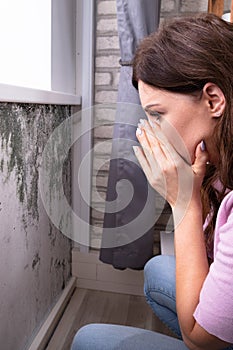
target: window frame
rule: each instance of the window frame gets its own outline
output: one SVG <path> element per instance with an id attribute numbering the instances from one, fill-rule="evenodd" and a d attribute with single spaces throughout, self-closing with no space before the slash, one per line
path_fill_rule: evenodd
<path id="1" fill-rule="evenodd" d="M 94 96 L 95 53 L 95 24 L 96 0 L 77 0 L 77 9 L 82 15 L 82 20 L 77 25 L 77 33 L 76 40 L 81 46 L 81 53 L 82 59 L 76 70 L 77 78 L 77 90 L 82 92 L 81 108 L 85 111 L 85 113 L 79 112 L 79 116 L 82 130 L 87 130 L 81 138 L 81 144 L 79 147 L 76 142 L 72 148 L 72 207 L 75 213 L 79 213 L 82 220 L 79 227 L 73 227 L 74 238 L 78 232 L 79 235 L 79 243 L 75 241 L 73 243 L 73 247 L 78 247 L 79 251 L 87 253 L 89 252 L 90 240 L 90 224 L 91 210 L 89 205 L 83 200 L 79 189 L 82 188 L 84 192 L 84 196 L 90 201 L 91 199 L 92 177 L 92 152 L 89 152 L 92 148 L 93 110 Z M 81 162 L 84 157 L 86 158 L 85 166 L 80 167 Z M 85 242 L 85 244 L 81 246 L 80 242 Z M 77 178 L 77 174 L 79 174 L 79 182 Z M 85 33 L 85 38 L 82 34 Z"/>

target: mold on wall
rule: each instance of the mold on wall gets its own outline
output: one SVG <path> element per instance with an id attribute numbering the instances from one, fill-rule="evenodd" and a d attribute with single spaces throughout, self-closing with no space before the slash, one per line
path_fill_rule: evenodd
<path id="1" fill-rule="evenodd" d="M 52 131 L 62 122 L 67 115 L 68 111 L 63 108 L 49 105 L 39 106 L 27 104 L 14 104 L 2 103 L 0 106 L 0 134 L 2 155 L 0 155 L 0 170 L 6 174 L 6 181 L 13 170 L 15 171 L 17 188 L 17 196 L 20 202 L 26 204 L 27 212 L 31 215 L 33 219 L 38 219 L 38 210 L 37 206 L 38 196 L 38 163 L 47 140 Z"/>
<path id="2" fill-rule="evenodd" d="M 58 125 L 70 116 L 72 108 L 65 106 L 43 105 L 0 103 L 0 281 L 0 343 L 4 350 L 20 349 L 26 349 L 60 295 L 70 278 L 71 246 L 70 240 L 61 233 L 50 221 L 41 201 L 38 184 L 41 159 L 43 150 L 50 135 Z M 67 198 L 71 199 L 71 166 L 69 157 L 63 169 L 64 177 L 63 185 Z"/>

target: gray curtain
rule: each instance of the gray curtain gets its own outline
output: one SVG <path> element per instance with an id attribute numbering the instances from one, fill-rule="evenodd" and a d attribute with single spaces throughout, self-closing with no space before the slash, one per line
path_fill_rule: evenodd
<path id="1" fill-rule="evenodd" d="M 153 236 L 156 217 L 156 196 L 154 191 L 149 187 L 145 177 L 132 151 L 132 146 L 137 144 L 135 133 L 138 120 L 145 117 L 144 113 L 140 105 L 138 93 L 132 85 L 132 69 L 131 65 L 137 45 L 143 38 L 156 30 L 159 24 L 161 0 L 116 0 L 119 38 L 120 43 L 121 57 L 120 63 L 121 67 L 116 118 L 114 128 L 113 145 L 110 165 L 103 232 L 102 245 L 100 252 L 100 261 L 111 264 L 116 268 L 121 269 L 129 268 L 136 269 L 142 269 L 144 265 L 153 255 Z"/>

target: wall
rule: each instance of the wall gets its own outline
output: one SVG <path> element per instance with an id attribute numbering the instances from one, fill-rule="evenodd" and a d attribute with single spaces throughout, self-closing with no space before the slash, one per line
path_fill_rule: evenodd
<path id="1" fill-rule="evenodd" d="M 117 28 L 116 7 L 115 0 L 96 0 L 97 5 L 96 26 L 96 55 L 95 78 L 95 104 L 110 103 L 116 103 L 120 68 L 119 63 L 120 55 Z M 103 113 L 95 115 L 95 123 L 94 144 L 96 148 L 93 165 L 93 184 L 97 183 L 97 189 L 100 196 L 98 196 L 94 185 L 93 190 L 92 203 L 94 208 L 104 208 L 104 204 L 107 186 L 108 168 L 108 162 L 111 152 L 111 142 L 106 146 L 101 148 L 101 142 L 111 140 L 114 120 L 114 113 Z M 200 12 L 207 12 L 208 0 L 162 0 L 161 7 L 161 21 L 165 18 L 178 16 L 191 15 Z M 94 248 L 100 246 L 103 221 L 103 214 L 95 209 L 92 212 L 92 222 L 93 226 L 91 234 Z M 161 218 L 161 225 L 157 225 L 155 229 L 155 254 L 159 253 L 159 231 L 164 229 L 163 218 Z M 230 0 L 225 1 L 225 8 L 230 9 Z M 106 161 L 105 165 L 101 167 L 102 161 Z M 167 211 L 163 214 L 167 217 Z M 108 127 L 105 123 L 109 123 Z"/>
<path id="2" fill-rule="evenodd" d="M 66 285 L 70 277 L 70 256 L 71 242 L 59 232 L 50 222 L 41 202 L 38 184 L 40 162 L 43 149 L 49 136 L 56 126 L 70 115 L 70 108 L 63 106 L 50 106 L 23 104 L 0 103 L 0 110 L 0 250 L 0 348 L 6 350 L 20 350 L 26 348 L 41 325 Z M 70 195 L 70 163 L 67 159 L 64 175 L 64 184 L 68 198 Z"/>

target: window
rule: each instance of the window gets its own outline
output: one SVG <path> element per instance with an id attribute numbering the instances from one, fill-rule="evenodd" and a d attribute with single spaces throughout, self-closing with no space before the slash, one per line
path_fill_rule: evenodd
<path id="1" fill-rule="evenodd" d="M 1 44 L 0 67 L 0 101 L 6 101 L 80 104 L 80 92 L 79 85 L 76 81 L 76 71 L 77 65 L 81 64 L 81 55 L 77 53 L 80 49 L 79 43 L 76 41 L 77 31 L 76 24 L 80 22 L 81 18 L 81 14 L 79 14 L 80 0 L 0 0 L 0 40 Z"/>
<path id="2" fill-rule="evenodd" d="M 51 5 L 51 1 L 47 0 L 34 1 L 26 0 L 2 0 L 0 3 L 0 31 L 1 53 L 0 75 L 2 83 L 20 86 L 47 90 L 51 90 Z"/>

